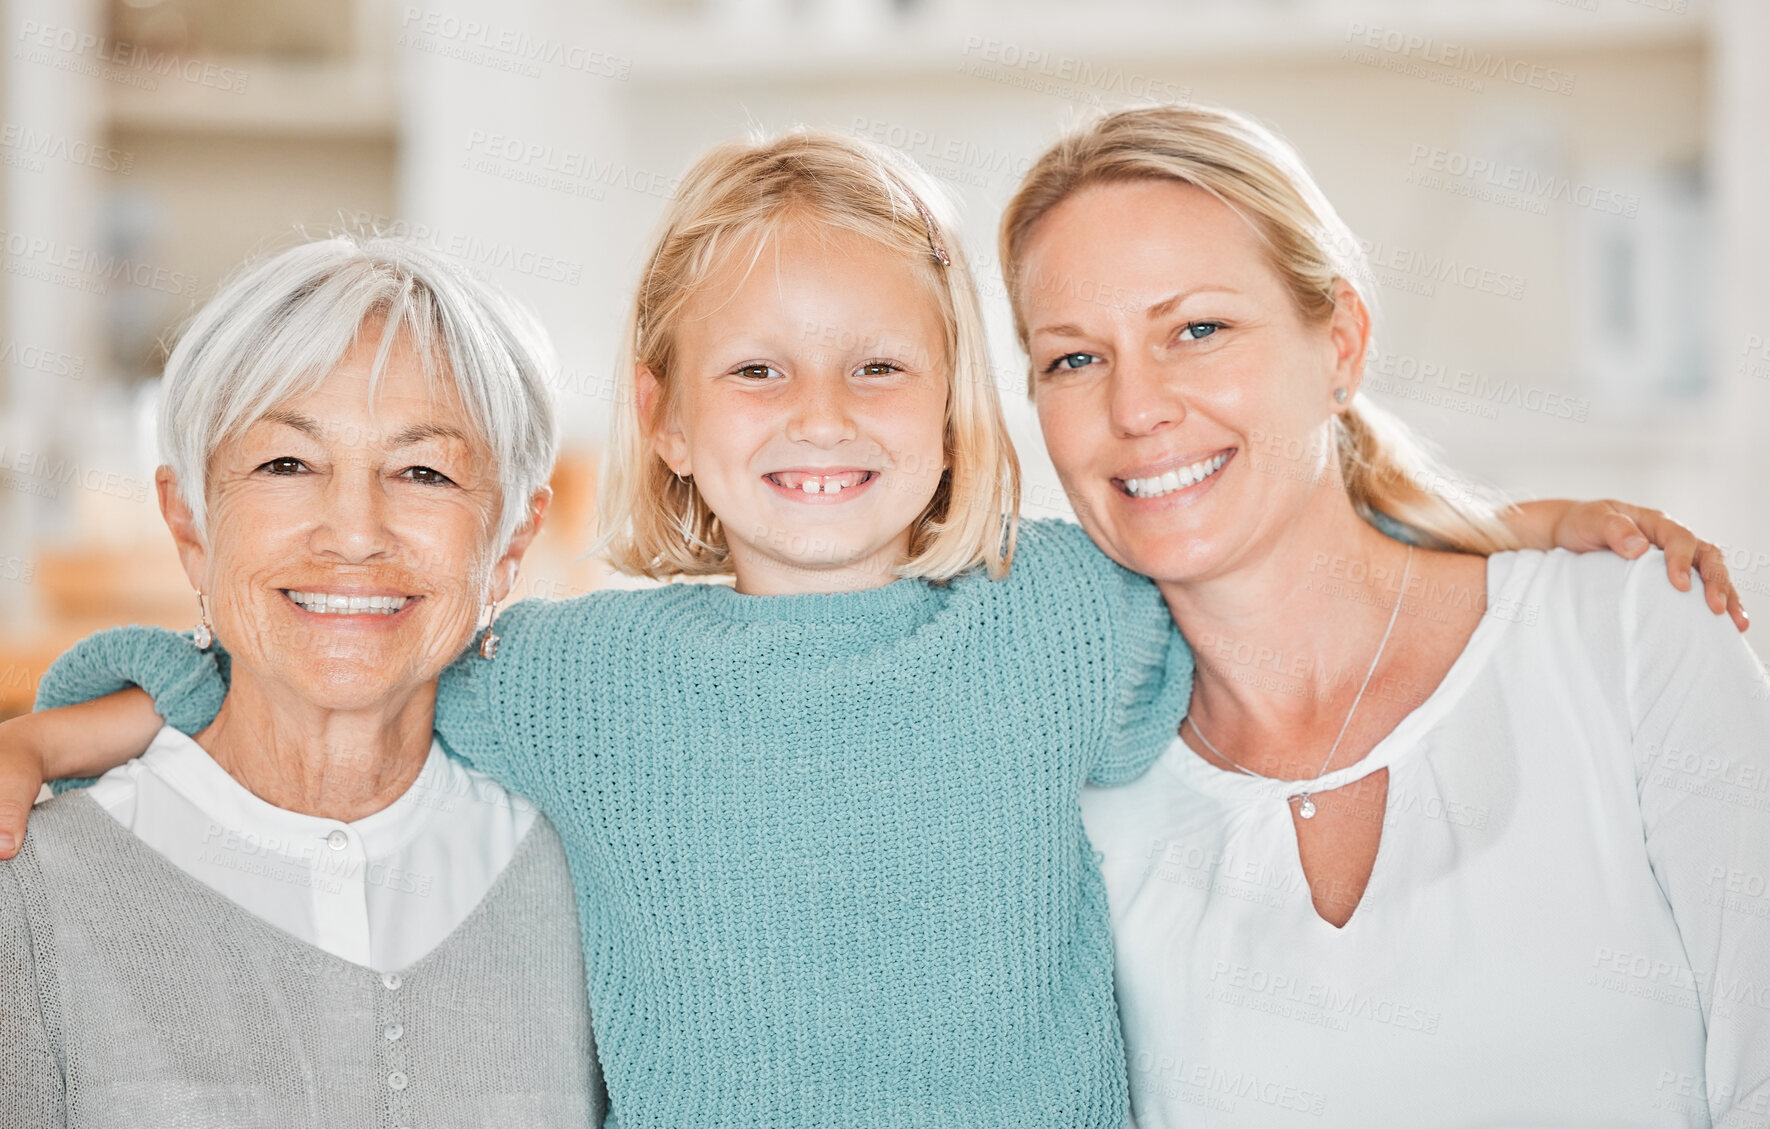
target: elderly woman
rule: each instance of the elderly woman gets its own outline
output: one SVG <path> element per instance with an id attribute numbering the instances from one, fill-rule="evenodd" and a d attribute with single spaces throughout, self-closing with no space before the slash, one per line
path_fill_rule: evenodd
<path id="1" fill-rule="evenodd" d="M 214 722 L 191 739 L 168 724 L 143 755 L 38 808 L 21 851 L 0 867 L 0 1106 L 6 1126 L 580 1126 L 599 1123 L 603 1099 L 591 1039 L 572 883 L 557 834 L 533 807 L 444 755 L 431 734 L 437 675 L 467 647 L 486 608 L 505 596 L 544 511 L 556 439 L 543 336 L 520 310 L 409 243 L 338 238 L 295 247 L 244 273 L 209 302 L 169 358 L 161 420 L 160 505 L 200 604 L 199 644 L 220 639 L 231 657 L 231 684 Z M 48 713 L 8 723 L 17 739 L 77 746 Z M 117 688 L 63 685 L 53 670 L 42 688 L 46 704 Z M 59 764 L 72 771 L 116 761 L 104 748 Z"/>
<path id="2" fill-rule="evenodd" d="M 1490 508 L 1431 469 L 1358 393 L 1372 330 L 1358 245 L 1288 147 L 1241 116 L 1202 108 L 1157 108 L 1115 114 L 1055 147 L 1034 166 L 1003 218 L 1003 257 L 1049 451 L 1089 535 L 1113 559 L 1156 580 L 1199 661 L 1188 718 L 1167 754 L 1135 784 L 1086 794 L 1084 817 L 1102 857 L 1115 929 L 1118 989 L 1135 1113 L 1140 1126 L 1763 1125 L 1770 1116 L 1770 687 L 1728 621 L 1657 578 L 1663 559 L 1518 551 Z"/>

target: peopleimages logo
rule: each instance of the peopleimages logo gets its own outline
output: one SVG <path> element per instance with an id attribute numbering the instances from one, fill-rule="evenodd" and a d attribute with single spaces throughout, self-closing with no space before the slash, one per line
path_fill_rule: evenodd
<path id="1" fill-rule="evenodd" d="M 1559 201 L 1605 213 L 1635 218 L 1641 202 L 1640 196 L 1536 171 L 1523 166 L 1498 162 L 1456 150 L 1416 143 L 1411 146 L 1408 163 L 1417 169 L 1515 194 L 1532 202 Z M 1420 179 L 1426 187 L 1441 187 L 1438 183 Z"/>
<path id="2" fill-rule="evenodd" d="M 248 73 L 236 68 L 184 57 L 174 53 L 156 51 L 128 42 L 73 29 L 25 20 L 17 37 L 22 46 L 14 57 L 61 67 L 65 61 L 90 59 L 95 64 L 105 64 L 122 72 L 108 74 L 99 68 L 95 73 L 100 77 L 129 80 L 171 78 L 233 94 L 244 94 L 247 85 Z M 65 60 L 58 62 L 47 52 L 60 52 Z M 63 69 L 84 70 L 89 68 L 70 66 Z M 136 80 L 131 85 L 144 85 Z"/>
<path id="3" fill-rule="evenodd" d="M 134 153 L 31 128 L 11 122 L 0 123 L 0 149 L 7 149 L 39 163 L 44 160 L 52 160 L 127 175 L 133 170 Z"/>
<path id="4" fill-rule="evenodd" d="M 1114 64 L 1096 64 L 1084 58 L 978 35 L 968 36 L 962 52 L 971 65 L 961 65 L 961 72 L 1005 82 L 1010 74 L 1021 79 L 1012 83 L 1041 93 L 1080 94 L 1090 101 L 1098 101 L 1102 96 L 1123 97 L 1169 103 L 1183 103 L 1191 100 L 1191 88 Z M 994 75 L 978 69 L 984 63 L 1001 69 Z M 1066 86 L 1055 86 L 1038 80 L 1051 80 Z"/>
<path id="5" fill-rule="evenodd" d="M 197 279 L 189 274 L 153 264 L 14 231 L 0 230 L 0 250 L 13 261 L 5 266 L 10 272 L 15 265 L 36 264 L 46 268 L 70 271 L 85 277 L 94 292 L 103 293 L 106 282 L 122 282 L 170 294 L 194 298 L 198 288 Z"/>
<path id="6" fill-rule="evenodd" d="M 549 36 L 537 36 L 516 28 L 456 17 L 445 13 L 410 6 L 404 9 L 401 25 L 401 45 L 442 54 L 454 54 L 468 62 L 487 62 L 486 52 L 521 66 L 530 77 L 539 76 L 538 64 L 547 64 L 588 75 L 626 81 L 630 76 L 633 60 L 578 44 L 568 43 Z M 464 54 L 439 49 L 438 44 L 453 44 L 468 51 Z M 412 39 L 414 35 L 429 37 L 429 41 Z"/>
<path id="7" fill-rule="evenodd" d="M 1435 38 L 1353 21 L 1348 27 L 1347 40 L 1353 46 L 1384 53 L 1398 59 L 1424 63 L 1444 68 L 1448 71 L 1489 80 L 1497 80 L 1565 96 L 1573 94 L 1576 76 L 1571 73 L 1493 51 L 1480 51 Z"/>

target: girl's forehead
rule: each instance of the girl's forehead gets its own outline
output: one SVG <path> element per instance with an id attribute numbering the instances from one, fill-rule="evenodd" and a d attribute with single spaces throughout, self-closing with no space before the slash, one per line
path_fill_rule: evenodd
<path id="1" fill-rule="evenodd" d="M 801 225 L 789 225 L 726 249 L 685 292 L 684 318 L 758 318 L 778 311 L 794 317 L 834 318 L 846 323 L 889 322 L 911 332 L 925 327 L 916 324 L 930 319 L 939 326 L 944 304 L 931 276 L 910 254 L 860 233 L 843 230 L 807 230 Z"/>

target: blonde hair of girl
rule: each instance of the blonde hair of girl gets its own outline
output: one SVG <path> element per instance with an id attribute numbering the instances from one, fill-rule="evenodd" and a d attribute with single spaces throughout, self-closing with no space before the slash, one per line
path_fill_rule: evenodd
<path id="1" fill-rule="evenodd" d="M 902 576 L 944 581 L 980 564 L 995 578 L 1005 575 L 1012 555 L 1018 510 L 1019 468 L 991 372 L 978 296 L 956 233 L 954 209 L 927 174 L 905 156 L 856 138 L 797 129 L 779 137 L 723 144 L 702 157 L 684 177 L 657 237 L 632 306 L 618 378 L 622 385 L 599 497 L 604 553 L 621 571 L 658 579 L 732 571 L 723 528 L 691 481 L 679 480 L 652 448 L 650 422 L 639 418 L 636 373 L 644 365 L 661 382 L 660 417 L 675 408 L 675 342 L 679 316 L 692 294 L 730 254 L 748 254 L 753 267 L 770 235 L 791 222 L 851 231 L 901 253 L 915 267 L 946 328 L 947 399 L 944 443 L 950 463 L 932 499 L 914 523 Z"/>
<path id="2" fill-rule="evenodd" d="M 1040 218 L 1076 191 L 1094 184 L 1142 180 L 1174 180 L 1209 192 L 1250 224 L 1266 246 L 1270 266 L 1279 274 L 1304 319 L 1317 322 L 1332 315 L 1335 283 L 1343 279 L 1374 314 L 1369 268 L 1362 248 L 1289 145 L 1252 119 L 1229 110 L 1199 106 L 1161 106 L 1118 111 L 1061 140 L 1031 168 L 1005 210 L 1000 231 L 1000 253 L 1022 348 L 1028 341 L 1018 299 L 1021 264 Z M 1386 532 L 1398 522 L 1408 538 L 1425 546 L 1483 555 L 1519 547 L 1498 516 L 1508 503 L 1498 494 L 1457 478 L 1434 459 L 1428 447 L 1392 414 L 1360 396 L 1334 418 L 1332 433 L 1342 480 L 1357 512 Z"/>

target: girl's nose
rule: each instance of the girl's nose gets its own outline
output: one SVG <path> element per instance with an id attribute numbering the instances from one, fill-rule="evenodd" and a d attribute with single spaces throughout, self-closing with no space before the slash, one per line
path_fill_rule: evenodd
<path id="1" fill-rule="evenodd" d="M 846 381 L 842 376 L 832 377 L 822 375 L 800 382 L 793 398 L 787 432 L 789 440 L 827 447 L 854 439 L 856 434 L 852 410 L 852 397 Z"/>

